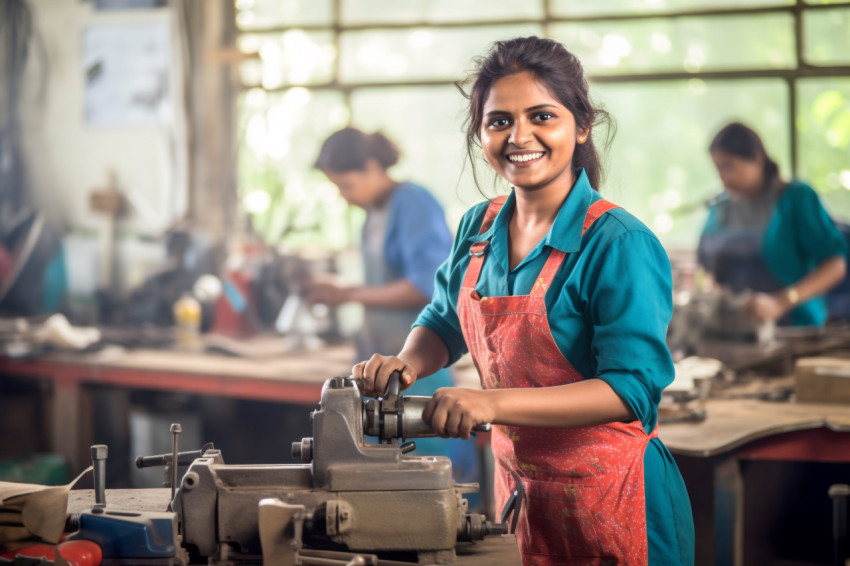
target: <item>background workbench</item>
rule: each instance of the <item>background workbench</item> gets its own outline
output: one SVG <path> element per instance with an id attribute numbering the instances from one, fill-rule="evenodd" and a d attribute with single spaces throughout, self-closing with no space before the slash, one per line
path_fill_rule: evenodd
<path id="1" fill-rule="evenodd" d="M 659 436 L 674 455 L 687 485 L 693 509 L 697 541 L 696 565 L 784 564 L 791 565 L 830 564 L 832 556 L 831 505 L 827 490 L 833 483 L 850 483 L 850 407 L 844 404 L 776 402 L 747 399 L 710 399 L 706 404 L 706 419 L 699 423 L 671 423 L 659 427 Z"/>
<path id="2" fill-rule="evenodd" d="M 96 409 L 86 392 L 88 386 L 112 386 L 125 389 L 158 391 L 302 405 L 305 416 L 319 401 L 322 384 L 330 377 L 349 374 L 355 354 L 352 346 L 346 344 L 314 350 L 295 350 L 285 353 L 263 345 L 255 346 L 248 357 L 239 357 L 222 353 L 196 352 L 162 349 L 133 349 L 109 348 L 93 353 L 51 353 L 28 359 L 14 359 L 0 356 L 0 375 L 36 379 L 47 383 L 49 393 L 50 449 L 66 458 L 72 473 L 83 469 L 90 460 L 89 447 L 92 443 L 92 415 Z"/>

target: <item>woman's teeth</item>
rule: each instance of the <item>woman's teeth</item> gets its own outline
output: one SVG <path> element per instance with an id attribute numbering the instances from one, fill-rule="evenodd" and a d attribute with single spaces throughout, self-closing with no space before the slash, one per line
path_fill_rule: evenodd
<path id="1" fill-rule="evenodd" d="M 516 154 L 508 155 L 508 160 L 512 162 L 525 162 L 537 159 L 543 156 L 543 152 L 535 152 L 537 153 L 525 154 L 520 155 Z"/>

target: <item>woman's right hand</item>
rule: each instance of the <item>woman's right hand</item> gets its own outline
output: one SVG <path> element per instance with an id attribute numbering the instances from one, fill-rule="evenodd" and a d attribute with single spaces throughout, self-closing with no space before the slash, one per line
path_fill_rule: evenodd
<path id="1" fill-rule="evenodd" d="M 400 383 L 400 390 L 405 390 L 415 383 L 418 377 L 417 371 L 411 366 L 396 356 L 386 356 L 375 353 L 369 360 L 360 362 L 353 366 L 351 377 L 359 381 L 362 395 L 372 397 L 381 397 L 386 393 L 391 374 L 395 371 L 399 371 L 401 376 Z"/>

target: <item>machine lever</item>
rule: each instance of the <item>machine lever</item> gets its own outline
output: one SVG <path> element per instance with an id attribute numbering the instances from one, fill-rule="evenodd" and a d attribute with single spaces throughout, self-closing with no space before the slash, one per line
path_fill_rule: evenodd
<path id="1" fill-rule="evenodd" d="M 511 472 L 515 482 L 515 488 L 505 505 L 501 514 L 501 523 L 505 525 L 508 515 L 512 514 L 510 527 L 507 533 L 511 534 L 515 533 L 519 515 L 522 507 L 522 502 L 524 498 L 524 487 L 520 477 L 515 472 Z"/>
<path id="2" fill-rule="evenodd" d="M 387 396 L 393 395 L 398 396 L 400 392 L 401 372 L 397 370 L 391 373 L 391 375 L 389 379 L 387 391 Z"/>
<path id="3" fill-rule="evenodd" d="M 170 465 L 173 455 L 170 453 L 164 454 L 148 456 L 138 456 L 135 460 L 135 466 L 140 469 L 150 467 Z M 202 457 L 206 451 L 214 449 L 214 443 L 205 443 L 200 450 L 182 452 L 178 453 L 178 466 L 184 466 L 189 465 L 197 458 Z"/>
<path id="4" fill-rule="evenodd" d="M 176 492 L 179 475 L 178 476 L 179 466 L 179 462 L 178 441 L 180 432 L 182 432 L 182 427 L 178 422 L 171 425 L 170 430 L 173 435 L 171 467 L 172 476 L 171 477 L 171 501 L 173 502 Z"/>

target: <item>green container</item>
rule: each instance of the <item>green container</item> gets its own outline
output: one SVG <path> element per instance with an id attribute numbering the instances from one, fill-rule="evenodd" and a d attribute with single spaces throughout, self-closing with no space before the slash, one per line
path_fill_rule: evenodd
<path id="1" fill-rule="evenodd" d="M 68 466 L 66 462 L 59 454 L 30 454 L 6 458 L 0 458 L 0 481 L 23 483 L 54 486 L 67 484 L 68 480 Z"/>

